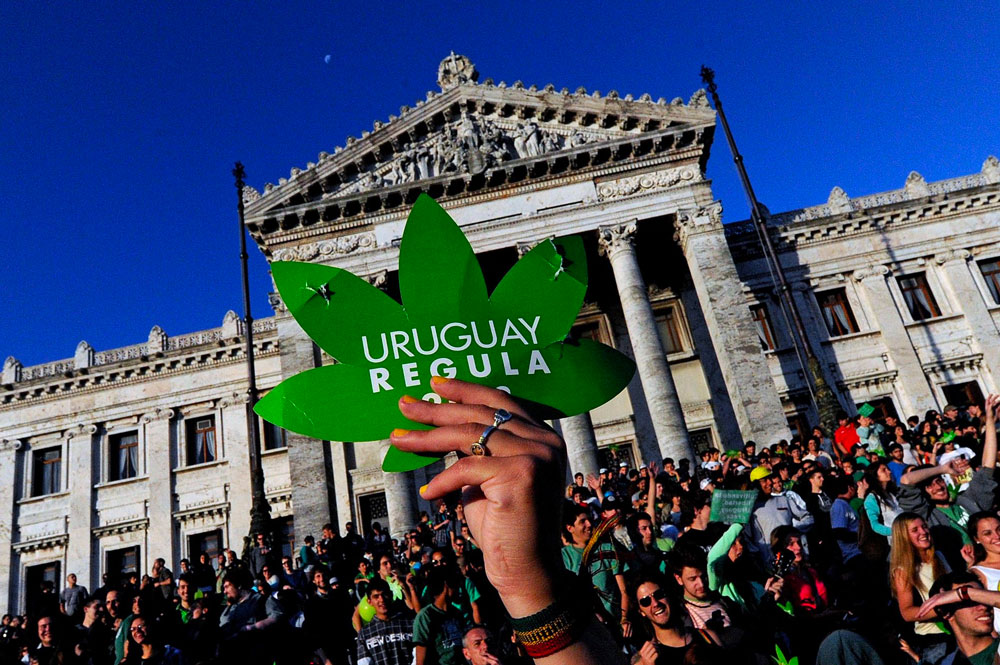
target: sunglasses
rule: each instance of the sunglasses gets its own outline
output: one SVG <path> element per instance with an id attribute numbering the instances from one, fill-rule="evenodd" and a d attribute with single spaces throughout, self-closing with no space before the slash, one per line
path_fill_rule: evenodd
<path id="1" fill-rule="evenodd" d="M 641 608 L 647 608 L 652 604 L 653 600 L 662 601 L 666 600 L 667 596 L 666 590 L 658 589 L 651 594 L 640 598 L 637 600 Z"/>

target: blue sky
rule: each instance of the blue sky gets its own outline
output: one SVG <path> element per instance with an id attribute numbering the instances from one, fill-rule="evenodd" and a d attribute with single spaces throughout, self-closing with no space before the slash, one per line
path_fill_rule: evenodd
<path id="1" fill-rule="evenodd" d="M 472 58 L 483 78 L 628 94 L 688 98 L 699 86 L 699 65 L 713 66 L 724 102 L 759 197 L 773 212 L 821 203 L 835 184 L 854 196 L 900 187 L 911 169 L 933 180 L 977 172 L 987 155 L 1000 153 L 998 22 L 1000 11 L 994 3 L 797 3 L 777 2 L 627 3 L 337 3 L 191 2 L 173 3 L 7 3 L 0 11 L 0 224 L 4 287 L 0 305 L 0 358 L 12 354 L 27 365 L 68 357 L 82 338 L 100 350 L 143 341 L 155 323 L 172 335 L 217 326 L 228 308 L 241 311 L 233 161 L 245 162 L 249 183 L 259 188 L 312 160 L 435 88 L 437 63 L 453 49 Z M 747 217 L 747 208 L 720 131 L 708 169 L 728 222 Z M 254 315 L 268 315 L 266 262 L 253 250 Z"/>

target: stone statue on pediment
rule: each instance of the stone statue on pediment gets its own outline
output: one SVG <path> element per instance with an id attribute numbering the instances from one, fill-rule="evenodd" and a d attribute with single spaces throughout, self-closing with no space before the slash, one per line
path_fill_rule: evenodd
<path id="1" fill-rule="evenodd" d="M 480 135 L 478 129 L 472 119 L 468 114 L 464 114 L 459 122 L 458 135 L 459 140 L 463 142 L 470 148 L 478 148 L 480 145 Z"/>
<path id="2" fill-rule="evenodd" d="M 524 127 L 524 141 L 526 156 L 531 157 L 537 157 L 541 152 L 539 129 L 537 123 L 531 122 Z"/>
<path id="3" fill-rule="evenodd" d="M 570 139 L 570 143 L 571 147 L 577 147 L 582 145 L 588 142 L 587 136 L 581 132 L 578 131 L 573 134 Z"/>
<path id="4" fill-rule="evenodd" d="M 559 150 L 559 136 L 550 132 L 543 132 L 541 142 L 541 152 L 544 154 L 554 152 Z"/>
<path id="5" fill-rule="evenodd" d="M 518 124 L 516 128 L 512 131 L 510 135 L 513 141 L 517 159 L 527 157 L 526 138 L 526 131 L 523 124 Z"/>

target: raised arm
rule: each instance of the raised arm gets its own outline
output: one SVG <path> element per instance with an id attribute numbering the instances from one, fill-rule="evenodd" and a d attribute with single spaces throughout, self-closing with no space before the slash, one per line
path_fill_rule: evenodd
<path id="1" fill-rule="evenodd" d="M 658 465 L 654 460 L 647 463 L 650 478 L 648 495 L 647 499 L 646 512 L 650 517 L 653 522 L 654 526 L 659 527 L 660 523 L 655 507 L 656 489 L 656 476 L 658 472 Z"/>
<path id="2" fill-rule="evenodd" d="M 506 392 L 457 380 L 433 377 L 433 389 L 447 401 L 437 404 L 406 396 L 399 402 L 402 413 L 412 421 L 438 426 L 426 431 L 393 430 L 392 441 L 401 450 L 439 455 L 454 451 L 464 456 L 421 488 L 421 496 L 431 501 L 461 490 L 467 522 L 483 553 L 487 577 L 497 591 L 521 636 L 544 635 L 526 647 L 540 665 L 596 665 L 620 662 L 611 633 L 575 600 L 565 594 L 559 580 L 561 567 L 559 506 L 566 465 L 565 443 L 553 430 L 534 418 Z M 491 422 L 500 408 L 514 415 L 489 437 L 486 456 L 471 456 L 470 443 L 482 435 L 483 423 Z"/>

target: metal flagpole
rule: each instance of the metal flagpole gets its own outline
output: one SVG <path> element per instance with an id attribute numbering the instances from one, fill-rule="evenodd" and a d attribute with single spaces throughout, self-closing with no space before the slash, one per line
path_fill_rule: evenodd
<path id="1" fill-rule="evenodd" d="M 233 171 L 238 198 L 238 212 L 240 232 L 240 254 L 244 308 L 245 350 L 248 378 L 248 396 L 246 410 L 252 492 L 250 542 L 252 546 L 255 533 L 268 533 L 270 508 L 266 498 L 264 486 L 264 475 L 261 463 L 261 450 L 258 420 L 253 409 L 259 397 L 256 382 L 253 337 L 253 319 L 251 313 L 248 267 L 248 256 L 246 246 L 246 231 L 243 195 L 245 172 L 242 163 L 237 162 Z"/>
<path id="2" fill-rule="evenodd" d="M 806 386 L 821 423 L 826 428 L 828 436 L 832 436 L 836 423 L 836 415 L 841 406 L 826 381 L 818 358 L 809 342 L 802 320 L 775 249 L 745 167 L 743 158 L 738 150 L 722 106 L 714 79 L 714 70 L 702 65 L 701 77 L 711 95 L 736 166 L 744 190 L 751 208 L 751 217 L 764 251 L 765 259 L 779 293 L 779 297 L 786 323 L 792 332 L 793 346 L 806 379 Z"/>

